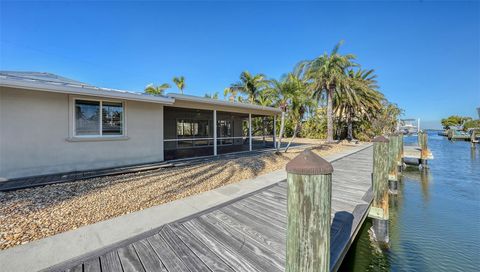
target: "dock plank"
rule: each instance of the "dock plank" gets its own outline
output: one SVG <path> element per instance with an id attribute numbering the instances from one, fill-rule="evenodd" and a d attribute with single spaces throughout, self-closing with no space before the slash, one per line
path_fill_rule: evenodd
<path id="1" fill-rule="evenodd" d="M 246 212 L 247 212 L 265 220 L 271 220 L 273 224 L 282 224 L 286 223 L 286 216 L 283 217 L 279 215 L 272 210 L 265 207 L 256 205 L 249 203 L 244 202 L 242 203 L 237 202 L 233 206 L 237 208 L 242 209 Z"/>
<path id="2" fill-rule="evenodd" d="M 218 220 L 226 225 L 230 226 L 235 229 L 242 233 L 243 235 L 248 236 L 260 243 L 264 244 L 268 248 L 280 253 L 283 255 L 286 253 L 285 246 L 285 242 L 286 236 L 266 235 L 255 228 L 255 227 L 243 224 L 239 221 L 223 213 L 216 211 L 207 216 L 214 216 Z"/>
<path id="3" fill-rule="evenodd" d="M 122 247 L 118 249 L 118 253 L 123 269 L 124 272 L 143 272 L 145 271 L 142 265 L 132 244 L 129 245 L 124 247 Z"/>
<path id="4" fill-rule="evenodd" d="M 170 228 L 194 253 L 197 256 L 213 271 L 226 271 L 224 272 L 234 271 L 231 267 L 227 265 L 224 261 L 213 252 L 204 244 L 199 241 L 188 232 L 184 227 L 179 224 L 171 224 L 165 227 Z"/>
<path id="5" fill-rule="evenodd" d="M 133 243 L 133 245 L 144 268 L 146 272 L 161 271 L 167 271 L 165 267 L 154 250 L 150 244 L 146 239 L 143 239 Z"/>
<path id="6" fill-rule="evenodd" d="M 98 257 L 91 259 L 88 261 L 84 263 L 84 268 L 83 266 L 84 272 L 101 272 L 100 262 L 100 258 Z"/>
<path id="7" fill-rule="evenodd" d="M 196 223 L 202 226 L 204 231 L 209 232 L 212 236 L 217 237 L 224 247 L 228 248 L 233 251 L 242 254 L 247 260 L 261 271 L 282 271 L 283 268 L 279 262 L 275 253 L 268 250 L 253 242 L 251 238 L 226 227 L 220 222 L 216 220 L 210 220 L 207 216 L 203 216 L 196 219 Z"/>
<path id="8" fill-rule="evenodd" d="M 190 271 L 182 261 L 176 254 L 168 245 L 159 234 L 157 234 L 146 238 L 156 253 L 160 258 L 160 259 L 168 271 Z"/>
<path id="9" fill-rule="evenodd" d="M 266 215 L 272 217 L 276 220 L 282 222 L 286 222 L 287 217 L 286 208 L 286 204 L 284 205 L 280 204 L 280 203 L 276 205 L 274 203 L 270 203 L 266 200 L 265 199 L 262 203 L 252 197 L 253 198 L 248 198 L 244 201 L 240 203 L 239 201 L 237 204 L 242 205 L 248 207 L 252 209 L 258 209 L 258 211 L 266 211 Z"/>
<path id="10" fill-rule="evenodd" d="M 285 255 L 281 254 L 272 247 L 262 239 L 255 239 L 258 237 L 253 237 L 247 233 L 243 232 L 224 222 L 220 221 L 213 217 L 209 215 L 202 218 L 207 222 L 222 230 L 226 234 L 228 233 L 239 238 L 243 238 L 243 247 L 250 249 L 255 253 L 257 259 L 260 257 L 260 261 L 263 261 L 265 267 L 271 266 L 275 270 L 266 270 L 269 271 L 275 271 L 276 269 L 283 270 L 285 266 Z"/>
<path id="11" fill-rule="evenodd" d="M 209 271 L 209 267 L 205 265 L 191 249 L 185 245 L 179 237 L 167 226 L 160 231 L 160 235 L 175 253 L 183 262 L 187 267 L 190 271 L 194 272 Z"/>
<path id="12" fill-rule="evenodd" d="M 74 266 L 69 268 L 65 269 L 65 272 L 83 272 L 83 264 L 78 264 Z"/>
<path id="13" fill-rule="evenodd" d="M 236 271 L 263 271 L 251 263 L 247 256 L 245 256 L 235 248 L 233 249 L 223 244 L 217 240 L 219 238 L 204 229 L 204 227 L 196 222 L 195 219 L 182 223 L 182 224 L 186 229 L 205 244 L 221 258 L 232 267 L 234 267 Z"/>
<path id="14" fill-rule="evenodd" d="M 84 270 L 96 257 L 103 271 L 171 271 L 285 271 L 287 214 L 287 182 L 281 181 L 274 185 L 226 204 L 221 205 L 181 220 L 165 225 L 153 235 L 136 240 L 125 246 L 115 248 L 99 257 L 95 256 L 81 263 L 69 263 L 67 268 Z M 331 270 L 337 269 L 366 217 L 373 196 L 371 186 L 372 156 L 372 147 L 363 150 L 332 162 L 334 169 L 332 181 Z"/>
<path id="15" fill-rule="evenodd" d="M 101 266 L 102 272 L 106 272 L 123 271 L 117 251 L 111 251 L 107 253 L 101 256 L 100 255 Z"/>
<path id="16" fill-rule="evenodd" d="M 268 228 L 268 231 L 273 232 L 277 232 L 282 233 L 286 231 L 286 225 L 280 224 L 276 224 L 267 217 L 248 211 L 244 209 L 238 208 L 235 206 L 228 206 L 221 209 L 221 211 L 239 220 L 245 224 L 252 225 L 259 224 L 265 228 Z"/>

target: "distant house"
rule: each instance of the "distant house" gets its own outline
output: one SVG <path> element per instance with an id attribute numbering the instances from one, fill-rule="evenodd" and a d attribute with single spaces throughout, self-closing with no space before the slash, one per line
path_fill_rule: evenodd
<path id="1" fill-rule="evenodd" d="M 49 73 L 23 72 L 5 72 L 0 72 L 0 180 L 36 175 L 105 168 L 162 161 L 167 160 L 250 150 L 257 148 L 273 147 L 273 141 L 259 141 L 252 137 L 252 117 L 270 118 L 272 124 L 280 110 L 276 108 L 177 94 L 170 94 L 166 96 L 154 96 L 132 92 L 97 87 Z"/>

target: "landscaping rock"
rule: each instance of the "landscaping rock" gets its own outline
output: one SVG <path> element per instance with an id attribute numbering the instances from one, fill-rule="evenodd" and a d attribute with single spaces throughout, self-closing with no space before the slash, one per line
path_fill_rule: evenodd
<path id="1" fill-rule="evenodd" d="M 144 209 L 220 187 L 232 183 L 284 168 L 286 163 L 302 150 L 292 149 L 287 153 L 275 154 L 271 152 L 253 156 L 244 156 L 207 161 L 198 164 L 167 168 L 162 168 L 150 171 L 113 176 L 108 176 L 14 191 L 0 193 L 0 249 L 4 249 L 53 235 L 83 226 Z M 322 156 L 348 148 L 349 144 L 321 145 L 313 151 Z M 319 140 L 309 140 L 313 143 L 319 144 Z"/>

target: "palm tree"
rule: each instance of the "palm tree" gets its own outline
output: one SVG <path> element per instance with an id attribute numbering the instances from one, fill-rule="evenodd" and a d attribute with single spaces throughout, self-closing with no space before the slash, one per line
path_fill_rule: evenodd
<path id="1" fill-rule="evenodd" d="M 381 103 L 384 98 L 382 94 L 377 89 L 376 75 L 374 74 L 374 70 L 365 70 L 359 69 L 355 71 L 350 69 L 347 73 L 351 80 L 348 86 L 344 86 L 344 88 L 341 92 L 337 92 L 334 96 L 334 109 L 336 116 L 347 123 L 347 140 L 353 140 L 353 123 L 354 119 L 370 118 L 370 116 L 380 110 L 382 106 Z"/>
<path id="2" fill-rule="evenodd" d="M 271 80 L 271 85 L 269 91 L 275 94 L 276 98 L 275 104 L 281 109 L 281 119 L 279 136 L 277 140 L 277 144 L 276 146 L 277 152 L 279 152 L 281 145 L 283 135 L 284 131 L 285 119 L 285 113 L 287 109 L 288 99 L 290 96 L 289 90 L 285 82 L 275 80 Z M 276 127 L 273 128 L 276 130 Z"/>
<path id="3" fill-rule="evenodd" d="M 290 73 L 283 77 L 280 81 L 276 80 L 270 80 L 270 86 L 266 91 L 271 93 L 275 99 L 275 103 L 281 110 L 281 120 L 279 136 L 277 146 L 277 152 L 279 152 L 281 145 L 284 132 L 285 120 L 285 116 L 289 106 L 292 100 L 297 98 L 295 97 L 305 90 L 302 88 L 305 86 L 304 82 L 292 73 Z"/>
<path id="4" fill-rule="evenodd" d="M 216 91 L 214 94 L 213 92 L 213 96 L 211 93 L 205 93 L 204 97 L 206 98 L 217 99 L 218 99 L 219 95 L 218 91 L 217 93 Z"/>
<path id="5" fill-rule="evenodd" d="M 298 84 L 298 87 L 295 94 L 292 98 L 290 102 L 289 117 L 295 125 L 294 128 L 292 137 L 286 147 L 284 152 L 287 152 L 290 146 L 294 140 L 299 130 L 301 125 L 304 118 L 304 115 L 307 109 L 308 108 L 313 106 L 313 101 L 307 89 L 307 84 L 299 78 L 295 78 Z"/>
<path id="6" fill-rule="evenodd" d="M 263 106 L 269 107 L 273 105 L 274 104 L 274 100 L 273 93 L 271 92 L 267 89 L 265 89 L 258 93 L 256 99 L 256 104 Z"/>
<path id="7" fill-rule="evenodd" d="M 292 137 L 288 143 L 286 147 L 284 152 L 286 153 L 294 140 L 295 139 L 299 129 L 305 112 L 305 108 L 303 104 L 302 103 L 292 102 L 292 108 L 289 114 L 292 120 L 295 124 Z"/>
<path id="8" fill-rule="evenodd" d="M 327 142 L 333 142 L 333 97 L 335 92 L 337 92 L 347 85 L 350 80 L 346 72 L 347 69 L 356 65 L 353 61 L 355 60 L 355 56 L 351 54 L 341 55 L 338 53 L 340 46 L 344 43 L 341 40 L 333 49 L 330 54 L 325 53 L 322 55 L 310 61 L 300 63 L 299 70 L 303 72 L 306 80 L 310 82 L 310 87 L 313 92 L 313 97 L 319 100 L 324 92 L 326 92 L 327 104 Z"/>
<path id="9" fill-rule="evenodd" d="M 171 88 L 171 87 L 169 84 L 165 83 L 164 84 L 156 86 L 154 84 L 150 84 L 146 86 L 144 92 L 148 94 L 155 95 L 160 96 L 158 95 L 163 95 L 165 90 Z"/>
<path id="10" fill-rule="evenodd" d="M 173 80 L 173 81 L 179 90 L 180 90 L 181 94 L 183 94 L 183 91 L 185 87 L 185 78 L 182 76 L 178 77 L 174 77 Z"/>
<path id="11" fill-rule="evenodd" d="M 240 76 L 240 81 L 231 85 L 230 89 L 247 95 L 249 103 L 255 103 L 259 92 L 260 92 L 266 88 L 268 84 L 268 82 L 263 74 L 252 75 L 247 71 L 243 71 Z"/>
<path id="12" fill-rule="evenodd" d="M 393 133 L 395 130 L 398 117 L 404 113 L 403 109 L 399 108 L 396 104 L 392 103 L 385 99 L 381 103 L 381 109 L 375 113 L 371 120 L 370 124 L 373 129 L 374 135 L 384 134 L 389 133 Z"/>
<path id="13" fill-rule="evenodd" d="M 237 100 L 237 96 L 238 92 L 237 90 L 229 87 L 228 87 L 224 89 L 224 96 L 226 99 L 228 95 L 229 98 L 228 98 L 230 102 L 235 102 Z"/>
<path id="14" fill-rule="evenodd" d="M 257 97 L 256 101 L 258 105 L 265 106 L 269 107 L 273 105 L 273 101 L 274 97 L 272 97 L 272 92 L 269 92 L 267 88 L 258 94 Z M 263 133 L 263 140 L 264 146 L 266 143 L 266 139 L 265 135 L 267 134 L 267 126 L 268 122 L 267 117 L 264 116 L 262 119 L 262 123 Z M 275 129 L 277 128 L 272 128 Z"/>

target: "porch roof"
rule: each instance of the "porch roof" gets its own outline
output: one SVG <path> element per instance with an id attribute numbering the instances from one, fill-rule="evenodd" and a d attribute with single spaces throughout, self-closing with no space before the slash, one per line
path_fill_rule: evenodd
<path id="1" fill-rule="evenodd" d="M 173 106 L 211 110 L 215 109 L 219 111 L 225 111 L 245 113 L 250 113 L 262 115 L 274 115 L 282 112 L 279 108 L 263 106 L 238 102 L 233 102 L 216 99 L 180 94 L 174 93 L 170 93 L 166 95 L 175 99 Z"/>
<path id="2" fill-rule="evenodd" d="M 114 89 L 97 87 L 92 85 L 49 73 L 38 72 L 0 71 L 0 87 L 7 87 L 31 90 L 61 93 L 109 98 L 129 100 L 163 104 L 178 107 L 223 111 L 261 115 L 274 115 L 282 112 L 279 108 L 270 107 L 244 103 L 238 102 L 233 102 L 182 94 L 170 93 L 165 96 L 163 95 L 157 96 L 136 92 Z"/>

